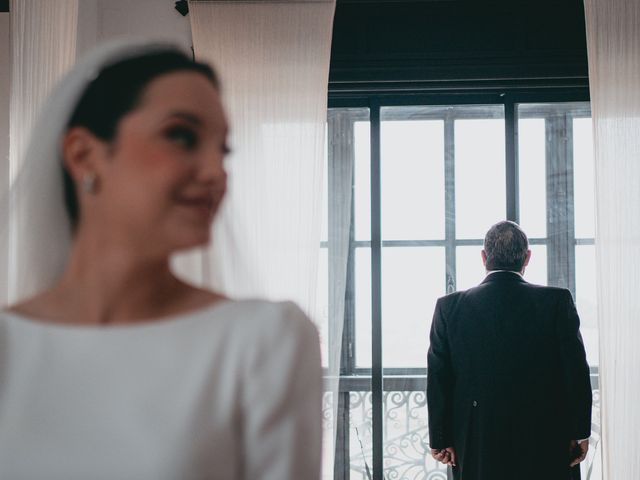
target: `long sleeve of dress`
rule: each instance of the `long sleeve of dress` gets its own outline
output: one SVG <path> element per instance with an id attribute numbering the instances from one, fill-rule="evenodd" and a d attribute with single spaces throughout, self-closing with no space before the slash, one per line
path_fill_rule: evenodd
<path id="1" fill-rule="evenodd" d="M 279 304 L 282 311 L 267 333 L 262 331 L 260 345 L 247 344 L 250 361 L 247 366 L 243 391 L 243 408 L 244 478 L 254 480 L 317 480 L 320 476 L 322 425 L 321 421 L 322 377 L 318 335 L 315 327 L 298 307 L 291 303 Z"/>

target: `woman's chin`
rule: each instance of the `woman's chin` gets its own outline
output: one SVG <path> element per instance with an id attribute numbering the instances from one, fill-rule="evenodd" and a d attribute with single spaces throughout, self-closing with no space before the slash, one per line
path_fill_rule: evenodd
<path id="1" fill-rule="evenodd" d="M 206 231 L 198 232 L 194 232 L 189 235 L 184 235 L 180 237 L 174 244 L 174 251 L 178 252 L 192 249 L 202 247 L 206 247 L 210 243 L 211 235 L 210 230 L 208 227 Z"/>

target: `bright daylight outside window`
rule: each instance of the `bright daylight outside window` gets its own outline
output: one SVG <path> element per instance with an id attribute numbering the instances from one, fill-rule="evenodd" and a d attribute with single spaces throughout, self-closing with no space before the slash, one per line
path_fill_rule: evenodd
<path id="1" fill-rule="evenodd" d="M 505 105 L 385 106 L 379 108 L 380 182 L 380 212 L 371 211 L 371 135 L 373 125 L 368 108 L 332 108 L 329 113 L 325 232 L 321 246 L 319 301 L 325 325 L 321 334 L 325 347 L 332 342 L 342 341 L 341 384 L 338 398 L 325 394 L 325 412 L 336 402 L 340 405 L 335 466 L 325 469 L 325 478 L 368 480 L 373 460 L 372 437 L 372 330 L 379 327 L 382 338 L 384 478 L 401 480 L 446 479 L 446 469 L 429 456 L 426 399 L 426 356 L 431 319 L 436 299 L 446 293 L 476 286 L 485 277 L 480 255 L 484 235 L 492 224 L 507 217 L 507 190 L 517 192 L 519 222 L 529 236 L 533 255 L 524 277 L 528 282 L 569 288 L 576 300 L 594 388 L 592 451 L 583 466 L 583 478 L 600 479 L 597 449 L 599 439 L 598 368 L 595 279 L 593 167 L 589 102 L 572 103 L 524 103 L 516 105 L 512 128 L 517 129 L 516 157 L 518 175 L 510 179 L 506 170 Z M 372 321 L 372 283 L 371 224 L 376 212 L 380 219 L 381 322 L 377 327 Z M 343 339 L 332 337 L 331 304 L 337 301 L 336 295 L 344 295 Z M 348 244 L 343 255 L 333 254 L 327 230 L 345 228 Z M 348 183 L 338 181 L 347 172 L 353 174 Z M 340 278 L 341 262 L 346 263 L 346 277 Z M 544 445 L 540 445 L 540 462 L 544 462 Z"/>

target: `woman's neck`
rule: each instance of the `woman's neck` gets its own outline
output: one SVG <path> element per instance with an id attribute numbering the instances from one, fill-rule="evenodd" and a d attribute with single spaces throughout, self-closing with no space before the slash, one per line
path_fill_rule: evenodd
<path id="1" fill-rule="evenodd" d="M 181 291 L 182 284 L 172 274 L 168 265 L 168 259 L 150 260 L 137 258 L 126 253 L 110 251 L 97 254 L 88 258 L 83 255 L 72 255 L 67 268 L 58 285 L 60 292 L 65 294 L 62 298 L 67 298 L 69 306 L 82 311 L 91 318 L 92 323 L 111 323 L 128 319 L 147 318 L 161 315 L 167 304 L 171 303 Z"/>
<path id="2" fill-rule="evenodd" d="M 154 251 L 154 243 L 142 246 L 128 243 L 126 238 L 118 238 L 109 231 L 90 230 L 78 231 L 73 243 L 66 269 L 55 286 L 39 295 L 10 308 L 17 313 L 57 323 L 100 325 L 138 322 L 181 314 L 188 311 L 205 307 L 226 297 L 220 294 L 197 288 L 178 280 L 170 271 L 168 255 L 162 255 Z"/>
<path id="3" fill-rule="evenodd" d="M 171 313 L 175 307 L 188 292 L 194 289 L 180 281 L 170 271 L 168 256 L 154 254 L 150 244 L 144 248 L 111 238 L 79 232 L 72 247 L 66 270 L 52 291 L 61 303 L 61 309 L 73 318 L 82 319 L 83 323 L 102 324 L 120 323 L 134 320 L 161 317 Z"/>

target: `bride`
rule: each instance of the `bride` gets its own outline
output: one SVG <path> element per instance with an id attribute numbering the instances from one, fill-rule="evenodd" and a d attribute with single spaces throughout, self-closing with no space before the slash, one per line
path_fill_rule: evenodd
<path id="1" fill-rule="evenodd" d="M 18 217 L 10 225 L 24 255 L 12 287 L 33 294 L 0 312 L 0 478 L 97 479 L 234 479 L 311 480 L 319 478 L 321 431 L 321 374 L 317 331 L 296 305 L 255 300 L 236 301 L 181 281 L 170 271 L 169 258 L 176 252 L 209 243 L 211 223 L 223 199 L 227 183 L 224 165 L 228 127 L 221 101 L 219 84 L 213 71 L 170 46 L 110 44 L 75 66 L 53 93 L 34 130 L 21 176 L 16 180 Z"/>

